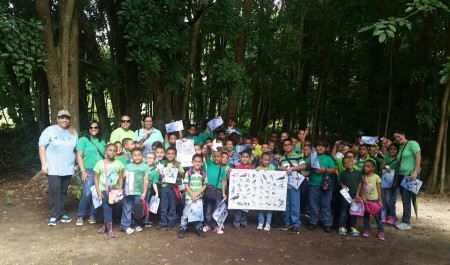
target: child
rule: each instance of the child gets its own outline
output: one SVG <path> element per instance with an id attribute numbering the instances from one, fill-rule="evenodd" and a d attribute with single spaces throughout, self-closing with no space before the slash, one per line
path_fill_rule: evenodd
<path id="1" fill-rule="evenodd" d="M 132 162 L 131 157 L 131 151 L 135 148 L 135 144 L 133 140 L 129 138 L 124 138 L 122 141 L 122 145 L 124 150 L 123 155 L 127 162 L 127 164 Z"/>
<path id="2" fill-rule="evenodd" d="M 293 234 L 300 234 L 300 228 L 301 222 L 299 218 L 300 210 L 300 189 L 296 189 L 290 185 L 288 185 L 287 190 L 286 206 L 286 210 L 284 216 L 284 221 L 285 225 L 280 229 L 287 230 L 293 227 Z M 280 161 L 281 165 L 278 170 L 285 170 L 287 175 L 291 174 L 292 171 L 299 171 L 304 170 L 306 166 L 304 161 L 299 154 L 293 152 L 293 146 L 292 142 L 288 136 L 283 140 L 282 145 L 286 155 L 282 156 Z"/>
<path id="3" fill-rule="evenodd" d="M 381 214 L 381 218 L 382 222 L 386 222 L 391 225 L 394 225 L 396 221 L 396 205 L 395 207 L 396 202 L 398 189 L 388 188 L 382 188 L 381 191 L 382 191 L 383 207 Z M 399 150 L 399 145 L 393 142 L 388 148 L 388 153 L 383 160 L 381 165 L 381 169 L 389 173 L 393 170 L 396 171 L 398 167 L 397 155 Z"/>
<path id="4" fill-rule="evenodd" d="M 358 154 L 355 165 L 359 168 L 357 169 L 362 169 L 364 164 L 364 162 L 368 157 L 367 152 L 368 150 L 366 145 L 360 145 L 358 149 Z"/>
<path id="5" fill-rule="evenodd" d="M 114 188 L 119 190 L 119 192 L 122 192 L 123 182 L 123 171 L 124 167 L 122 163 L 115 159 L 117 148 L 115 144 L 109 143 L 106 147 L 105 155 L 105 159 L 97 162 L 94 168 L 94 182 L 95 188 L 99 198 L 102 200 L 102 204 L 104 215 L 104 224 L 98 233 L 103 233 L 107 232 L 109 237 L 111 238 L 115 237 L 112 227 L 112 213 L 113 209 L 111 204 L 109 204 L 109 194 L 110 190 Z"/>
<path id="6" fill-rule="evenodd" d="M 280 160 L 282 156 L 280 151 L 278 149 L 274 149 L 271 151 L 272 155 L 272 160 L 271 158 L 270 164 L 274 165 L 274 166 L 277 171 L 280 165 Z"/>
<path id="7" fill-rule="evenodd" d="M 202 154 L 202 149 L 200 145 L 196 144 L 194 146 L 195 154 Z"/>
<path id="8" fill-rule="evenodd" d="M 368 158 L 364 163 L 364 174 L 358 184 L 356 196 L 357 199 L 362 199 L 364 202 L 369 201 L 376 202 L 382 206 L 381 187 L 381 180 L 379 176 L 374 173 L 376 163 L 374 159 Z M 374 217 L 377 223 L 378 233 L 378 240 L 385 240 L 383 223 L 381 221 L 380 217 L 381 213 L 379 213 Z M 370 225 L 369 220 L 370 216 L 366 211 L 364 214 L 364 228 L 363 237 L 370 237 Z M 361 197 L 359 196 L 361 193 Z"/>
<path id="9" fill-rule="evenodd" d="M 264 231 L 270 231 L 271 226 L 272 212 L 273 211 L 259 211 L 258 216 L 258 224 L 257 228 L 258 230 L 262 230 L 264 225 L 264 213 L 266 213 L 266 224 L 264 228 Z M 275 170 L 275 167 L 271 164 L 270 163 L 270 156 L 268 152 L 266 152 L 261 154 L 260 159 L 260 166 L 255 169 L 258 170 L 265 170 L 263 171 L 270 170 Z"/>
<path id="10" fill-rule="evenodd" d="M 225 131 L 221 130 L 217 131 L 217 139 L 221 139 L 223 141 L 227 140 L 226 139 L 226 135 Z"/>
<path id="11" fill-rule="evenodd" d="M 300 188 L 301 193 L 300 196 L 300 212 L 306 215 L 308 211 L 309 199 L 309 176 L 310 172 L 309 168 L 301 171 L 301 173 L 305 178 L 305 180 L 301 183 Z M 305 141 L 303 145 L 302 153 L 305 164 L 310 164 L 311 157 L 310 157 L 312 150 L 311 144 L 309 141 Z"/>
<path id="12" fill-rule="evenodd" d="M 175 147 L 176 142 L 177 138 L 176 134 L 174 133 L 168 133 L 170 134 L 166 134 L 165 137 L 164 145 L 165 149 L 168 149 L 170 147 Z"/>
<path id="13" fill-rule="evenodd" d="M 120 161 L 125 167 L 127 163 L 127 159 L 123 156 L 123 148 L 121 142 L 118 141 L 114 143 L 118 151 L 117 152 L 115 156 L 115 159 L 119 161 Z"/>
<path id="14" fill-rule="evenodd" d="M 149 178 L 148 187 L 145 199 L 149 204 L 151 199 L 152 195 L 151 189 L 153 188 L 155 196 L 158 198 L 159 196 L 158 185 L 159 181 L 159 177 L 158 172 L 155 165 L 156 161 L 156 154 L 152 152 L 146 154 L 146 162 L 149 167 L 150 171 Z M 151 227 L 151 223 L 148 218 L 144 218 L 143 224 L 147 227 Z M 149 215 L 150 217 L 150 213 L 149 211 Z"/>
<path id="15" fill-rule="evenodd" d="M 345 170 L 341 175 L 340 180 L 340 188 L 342 189 L 349 188 L 349 193 L 352 198 L 355 198 L 358 187 L 358 184 L 361 180 L 362 171 L 355 170 L 353 164 L 353 159 L 344 156 L 343 163 Z M 359 232 L 356 227 L 356 216 L 351 215 L 348 217 L 349 207 L 350 205 L 346 199 L 342 196 L 340 196 L 340 204 L 339 225 L 340 229 L 339 230 L 339 235 L 347 235 L 347 230 L 346 228 L 347 218 L 351 219 L 350 220 L 350 229 L 352 236 L 357 237 L 359 236 Z"/>
<path id="16" fill-rule="evenodd" d="M 233 225 L 236 229 L 245 228 L 247 227 L 247 211 L 241 210 L 234 210 L 234 218 Z M 250 150 L 245 150 L 240 153 L 241 155 L 241 164 L 236 165 L 235 169 L 253 169 L 253 166 L 250 164 L 251 152 Z"/>
<path id="17" fill-rule="evenodd" d="M 203 232 L 206 232 L 212 229 L 218 234 L 223 234 L 223 229 L 219 228 L 216 221 L 212 217 L 213 213 L 218 206 L 222 200 L 227 198 L 225 191 L 225 188 L 227 184 L 225 168 L 222 165 L 222 151 L 216 151 L 213 155 L 213 159 L 208 159 L 204 165 L 205 166 L 206 176 L 208 180 L 208 185 L 217 188 L 216 198 L 204 198 L 205 218 L 205 225 L 203 228 Z"/>
<path id="18" fill-rule="evenodd" d="M 175 160 L 177 153 L 176 149 L 173 147 L 169 147 L 166 151 L 166 162 L 164 167 L 169 168 L 178 168 L 178 174 L 177 179 L 175 184 L 169 183 L 162 183 L 161 188 L 160 213 L 160 223 L 156 229 L 162 229 L 171 230 L 175 227 L 176 213 L 176 201 L 178 189 L 174 189 L 175 185 L 180 185 L 184 174 L 184 170 L 179 162 Z M 164 176 L 163 177 L 163 171 L 159 172 L 160 176 L 160 180 L 162 180 Z"/>
<path id="19" fill-rule="evenodd" d="M 144 200 L 148 189 L 148 186 L 150 170 L 149 166 L 143 162 L 143 156 L 141 148 L 134 148 L 131 152 L 132 162 L 128 164 L 125 168 L 125 174 L 127 177 L 127 181 L 129 181 L 130 176 L 134 174 L 134 187 L 133 194 L 124 196 L 122 211 L 121 223 L 120 225 L 121 231 L 125 231 L 129 235 L 134 233 L 134 231 L 141 232 L 143 228 L 139 225 L 140 219 L 137 225 L 133 216 L 133 211 L 135 203 L 140 200 Z"/>
<path id="20" fill-rule="evenodd" d="M 201 154 L 194 154 L 192 161 L 193 166 L 186 172 L 183 183 L 184 183 L 186 191 L 186 196 L 183 214 L 181 218 L 180 229 L 178 233 L 178 238 L 184 238 L 186 230 L 188 223 L 188 215 L 190 208 L 191 203 L 196 202 L 202 199 L 203 193 L 208 183 L 205 172 L 202 169 L 203 158 Z M 195 227 L 197 232 L 200 237 L 206 237 L 206 235 L 203 231 L 202 223 L 203 222 L 199 221 L 195 223 Z"/>
<path id="21" fill-rule="evenodd" d="M 228 163 L 231 168 L 234 168 L 236 163 L 235 160 L 234 154 L 234 150 L 233 141 L 229 139 L 225 141 L 225 145 L 224 152 L 228 154 L 229 159 Z"/>

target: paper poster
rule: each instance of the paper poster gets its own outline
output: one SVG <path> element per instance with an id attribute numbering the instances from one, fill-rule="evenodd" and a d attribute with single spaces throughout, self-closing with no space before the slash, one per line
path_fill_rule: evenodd
<path id="1" fill-rule="evenodd" d="M 166 129 L 166 133 L 168 133 L 180 131 L 184 130 L 184 128 L 182 120 L 181 120 L 166 124 L 165 125 Z"/>
<path id="2" fill-rule="evenodd" d="M 194 142 L 194 140 L 191 140 L 187 139 L 186 141 L 178 140 L 176 140 L 177 157 L 176 160 L 181 163 L 182 168 L 183 167 L 191 167 L 192 165 L 192 158 L 195 153 Z"/>
<path id="3" fill-rule="evenodd" d="M 313 146 L 311 153 L 311 168 L 318 169 L 320 168 L 320 164 L 317 157 L 317 152 L 315 148 Z"/>
<path id="4" fill-rule="evenodd" d="M 188 216 L 188 222 L 202 222 L 204 221 L 203 208 L 203 204 L 202 200 L 199 200 L 195 202 L 192 201 L 189 205 Z"/>
<path id="5" fill-rule="evenodd" d="M 284 211 L 286 207 L 286 201 L 288 177 L 285 171 L 260 171 L 252 170 L 232 169 L 230 172 L 230 181 L 228 199 L 228 209 L 251 210 L 261 210 Z"/>
<path id="6" fill-rule="evenodd" d="M 219 117 L 221 116 L 217 117 L 208 122 L 208 127 L 209 127 L 211 131 L 213 131 L 219 127 L 223 124 L 223 121 L 221 117 Z"/>
<path id="7" fill-rule="evenodd" d="M 370 145 L 375 145 L 378 138 L 378 136 L 362 136 L 361 140 L 363 144 Z"/>
<path id="8" fill-rule="evenodd" d="M 390 170 L 392 171 L 389 173 L 385 170 L 383 168 L 382 172 L 381 183 L 381 188 L 391 188 L 393 183 L 395 172 L 394 170 Z"/>
<path id="9" fill-rule="evenodd" d="M 228 135 L 232 133 L 238 133 L 236 134 L 241 135 L 241 133 L 234 128 L 232 128 L 228 127 L 226 130 L 226 132 Z"/>
<path id="10" fill-rule="evenodd" d="M 305 178 L 304 176 L 296 171 L 291 171 L 291 172 L 288 177 L 289 177 L 288 182 L 288 184 L 296 189 L 298 189 Z"/>
<path id="11" fill-rule="evenodd" d="M 149 206 L 151 214 L 152 213 L 157 214 L 158 208 L 159 208 L 160 198 L 156 197 L 157 196 L 152 196 L 150 200 Z"/>
<path id="12" fill-rule="evenodd" d="M 162 176 L 163 174 L 162 183 L 164 183 L 175 184 L 178 174 L 178 168 L 170 168 L 164 167 L 162 170 Z"/>
<path id="13" fill-rule="evenodd" d="M 213 214 L 213 218 L 217 223 L 220 229 L 223 229 L 224 227 L 224 223 L 228 215 L 227 205 L 226 204 L 226 200 L 222 200 L 221 202 L 216 209 Z"/>
<path id="14" fill-rule="evenodd" d="M 92 193 L 92 200 L 94 208 L 96 209 L 102 205 L 102 200 L 99 199 L 95 186 L 96 185 L 94 185 L 90 187 L 91 195 Z"/>
<path id="15" fill-rule="evenodd" d="M 218 144 L 217 139 L 214 139 L 212 144 L 213 144 L 211 148 L 213 151 L 218 151 L 218 149 L 222 149 L 223 146 L 221 142 L 219 142 Z"/>
<path id="16" fill-rule="evenodd" d="M 340 190 L 340 192 L 345 199 L 347 200 L 349 204 L 352 202 L 352 199 L 349 193 L 349 188 L 347 187 L 345 188 Z"/>
<path id="17" fill-rule="evenodd" d="M 411 177 L 405 176 L 403 180 L 400 185 L 406 189 L 416 194 L 419 192 L 423 183 L 424 182 L 419 179 L 414 180 L 416 181 L 411 181 L 410 178 Z"/>
<path id="18" fill-rule="evenodd" d="M 134 172 L 128 171 L 126 171 L 125 174 L 126 178 L 125 179 L 125 186 L 124 191 L 125 195 L 134 195 L 134 184 L 135 176 Z"/>

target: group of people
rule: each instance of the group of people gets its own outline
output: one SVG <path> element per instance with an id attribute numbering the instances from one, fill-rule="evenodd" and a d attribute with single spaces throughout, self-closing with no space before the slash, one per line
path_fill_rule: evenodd
<path id="1" fill-rule="evenodd" d="M 346 235 L 348 231 L 354 236 L 360 236 L 355 216 L 349 214 L 350 203 L 341 195 L 340 190 L 346 189 L 353 200 L 378 204 L 382 210 L 374 214 L 364 213 L 363 236 L 369 237 L 371 233 L 369 218 L 374 215 L 377 225 L 377 239 L 384 240 L 384 224 L 394 225 L 400 230 L 411 229 L 411 192 L 395 183 L 389 188 L 381 188 L 381 177 L 384 172 L 396 172 L 395 182 L 401 182 L 406 176 L 413 180 L 420 177 L 421 150 L 418 142 L 407 140 L 403 131 L 394 131 L 393 141 L 383 138 L 374 145 L 363 144 L 361 135 L 357 135 L 353 144 L 338 140 L 332 147 L 324 140 L 318 140 L 314 144 L 307 140 L 308 130 L 300 130 L 298 134 L 292 137 L 285 131 L 279 136 L 273 132 L 265 143 L 261 143 L 258 137 L 245 136 L 236 126 L 236 118 L 228 119 L 226 130 L 211 131 L 209 127 L 198 133 L 196 125 L 189 124 L 186 135 L 181 131 L 164 135 L 153 126 L 153 117 L 148 115 L 143 118 L 143 128 L 135 131 L 130 130 L 131 120 L 127 115 L 120 116 L 120 127 L 113 131 L 107 144 L 101 132 L 100 122 L 94 120 L 89 122 L 87 133 L 81 137 L 70 125 L 70 112 L 62 109 L 57 115 L 57 123 L 45 129 L 39 139 L 39 154 L 43 171 L 47 176 L 49 188 L 49 207 L 50 211 L 49 226 L 55 226 L 59 222 L 71 222 L 71 218 L 65 211 L 65 202 L 70 179 L 77 169 L 82 182 L 82 193 L 77 214 L 76 225 L 83 225 L 85 218 L 91 224 L 95 224 L 97 211 L 92 202 L 92 195 L 99 197 L 103 211 L 103 224 L 99 231 L 113 237 L 113 211 L 120 213 L 120 230 L 132 234 L 152 225 L 148 213 L 144 217 L 135 215 L 136 206 L 140 201 L 148 203 L 152 196 L 160 199 L 157 219 L 159 220 L 158 229 L 173 230 L 176 220 L 180 219 L 178 237 L 183 238 L 187 229 L 189 208 L 193 203 L 202 199 L 204 207 L 204 222 L 194 222 L 195 230 L 203 238 L 209 230 L 223 235 L 223 227 L 215 221 L 212 214 L 222 201 L 227 199 L 230 170 L 235 169 L 280 170 L 289 175 L 295 172 L 305 177 L 299 188 L 287 185 L 286 208 L 284 212 L 259 211 L 257 229 L 268 231 L 274 226 L 300 234 L 301 214 L 308 219 L 307 229 L 314 230 L 319 224 L 319 213 L 325 232 L 330 233 L 335 226 L 341 235 Z M 193 141 L 195 150 L 192 160 L 192 167 L 183 168 L 177 159 L 176 139 Z M 232 227 L 239 229 L 247 227 L 247 211 L 233 210 Z M 162 172 L 164 168 L 178 168 L 176 183 L 166 183 Z M 395 204 L 399 190 L 403 201 L 403 217 L 397 220 Z M 128 194 L 122 194 L 128 176 L 133 176 L 133 191 Z M 311 167 L 311 152 L 317 156 L 318 167 Z"/>

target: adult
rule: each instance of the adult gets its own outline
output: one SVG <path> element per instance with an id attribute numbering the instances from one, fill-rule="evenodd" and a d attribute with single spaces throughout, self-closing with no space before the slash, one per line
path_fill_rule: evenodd
<path id="1" fill-rule="evenodd" d="M 71 113 L 67 110 L 60 110 L 57 114 L 57 124 L 47 127 L 42 133 L 39 139 L 39 156 L 41 164 L 41 171 L 47 175 L 49 190 L 49 202 L 50 218 L 48 224 L 50 226 L 55 226 L 59 221 L 64 222 L 70 222 L 71 218 L 65 213 L 65 203 L 68 188 L 71 177 L 75 172 L 75 149 L 78 139 L 78 134 L 70 125 Z"/>
<path id="2" fill-rule="evenodd" d="M 313 231 L 316 227 L 318 222 L 319 207 L 322 214 L 322 220 L 325 232 L 331 233 L 332 220 L 331 217 L 331 209 L 332 189 L 324 190 L 320 188 L 324 174 L 330 176 L 336 174 L 335 164 L 331 156 L 325 155 L 325 151 L 328 146 L 327 142 L 323 140 L 320 140 L 316 142 L 317 159 L 319 163 L 319 168 L 311 168 L 309 178 L 309 192 L 310 212 L 310 216 L 308 229 Z"/>
<path id="3" fill-rule="evenodd" d="M 396 130 L 393 135 L 394 139 L 400 146 L 397 157 L 398 165 L 398 178 L 399 182 L 403 180 L 405 176 L 409 177 L 411 181 L 415 181 L 416 179 L 420 177 L 420 173 L 421 167 L 420 168 L 421 158 L 421 150 L 419 144 L 415 141 L 406 139 L 404 132 L 399 130 Z M 411 204 L 413 196 L 416 196 L 412 192 L 400 186 L 400 193 L 402 198 L 403 208 L 403 213 L 402 220 L 395 224 L 398 229 L 402 230 L 411 229 Z"/>
<path id="4" fill-rule="evenodd" d="M 359 148 L 362 144 L 362 135 L 361 133 L 357 133 L 355 136 L 354 143 L 352 145 L 351 150 L 356 153 L 358 153 L 359 149 Z"/>
<path id="5" fill-rule="evenodd" d="M 114 143 L 118 142 L 122 143 L 122 140 L 126 138 L 130 138 L 134 141 L 136 140 L 136 136 L 134 132 L 130 129 L 131 122 L 131 118 L 127 115 L 123 115 L 121 116 L 120 117 L 120 127 L 114 130 L 111 134 L 110 138 L 110 142 Z"/>
<path id="6" fill-rule="evenodd" d="M 300 149 L 301 150 L 302 150 L 307 136 L 309 132 L 309 128 L 304 129 L 306 130 L 299 130 L 297 137 L 298 135 L 298 142 L 296 147 Z"/>
<path id="7" fill-rule="evenodd" d="M 88 220 L 90 224 L 96 224 L 95 214 L 96 212 L 92 202 L 91 188 L 94 184 L 94 173 L 93 168 L 97 162 L 103 159 L 106 146 L 105 142 L 102 138 L 99 121 L 91 120 L 88 124 L 88 130 L 86 136 L 82 136 L 78 141 L 76 148 L 76 158 L 80 171 L 80 176 L 82 184 L 82 191 L 78 209 L 76 225 L 83 226 L 83 219 L 86 215 L 86 209 L 89 208 L 89 218 Z"/>
<path id="8" fill-rule="evenodd" d="M 164 139 L 161 132 L 157 129 L 153 127 L 154 121 L 152 116 L 148 115 L 146 115 L 143 119 L 143 128 L 136 130 L 135 133 L 136 141 L 140 144 L 136 147 L 141 147 L 143 150 L 143 156 L 145 157 L 147 153 L 151 152 L 152 150 L 152 146 L 154 142 L 164 142 Z"/>

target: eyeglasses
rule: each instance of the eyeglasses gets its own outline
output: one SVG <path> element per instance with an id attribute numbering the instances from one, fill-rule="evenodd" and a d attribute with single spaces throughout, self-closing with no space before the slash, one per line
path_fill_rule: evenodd
<path id="1" fill-rule="evenodd" d="M 293 144 L 285 144 L 282 146 L 291 146 Z"/>
<path id="2" fill-rule="evenodd" d="M 93 129 L 92 130 L 100 128 L 97 126 L 91 126 L 93 127 L 89 127 L 89 129 Z"/>
<path id="3" fill-rule="evenodd" d="M 143 122 L 154 122 L 151 120 L 146 120 Z"/>
<path id="4" fill-rule="evenodd" d="M 132 121 L 130 120 L 121 120 L 122 123 L 130 123 Z"/>

